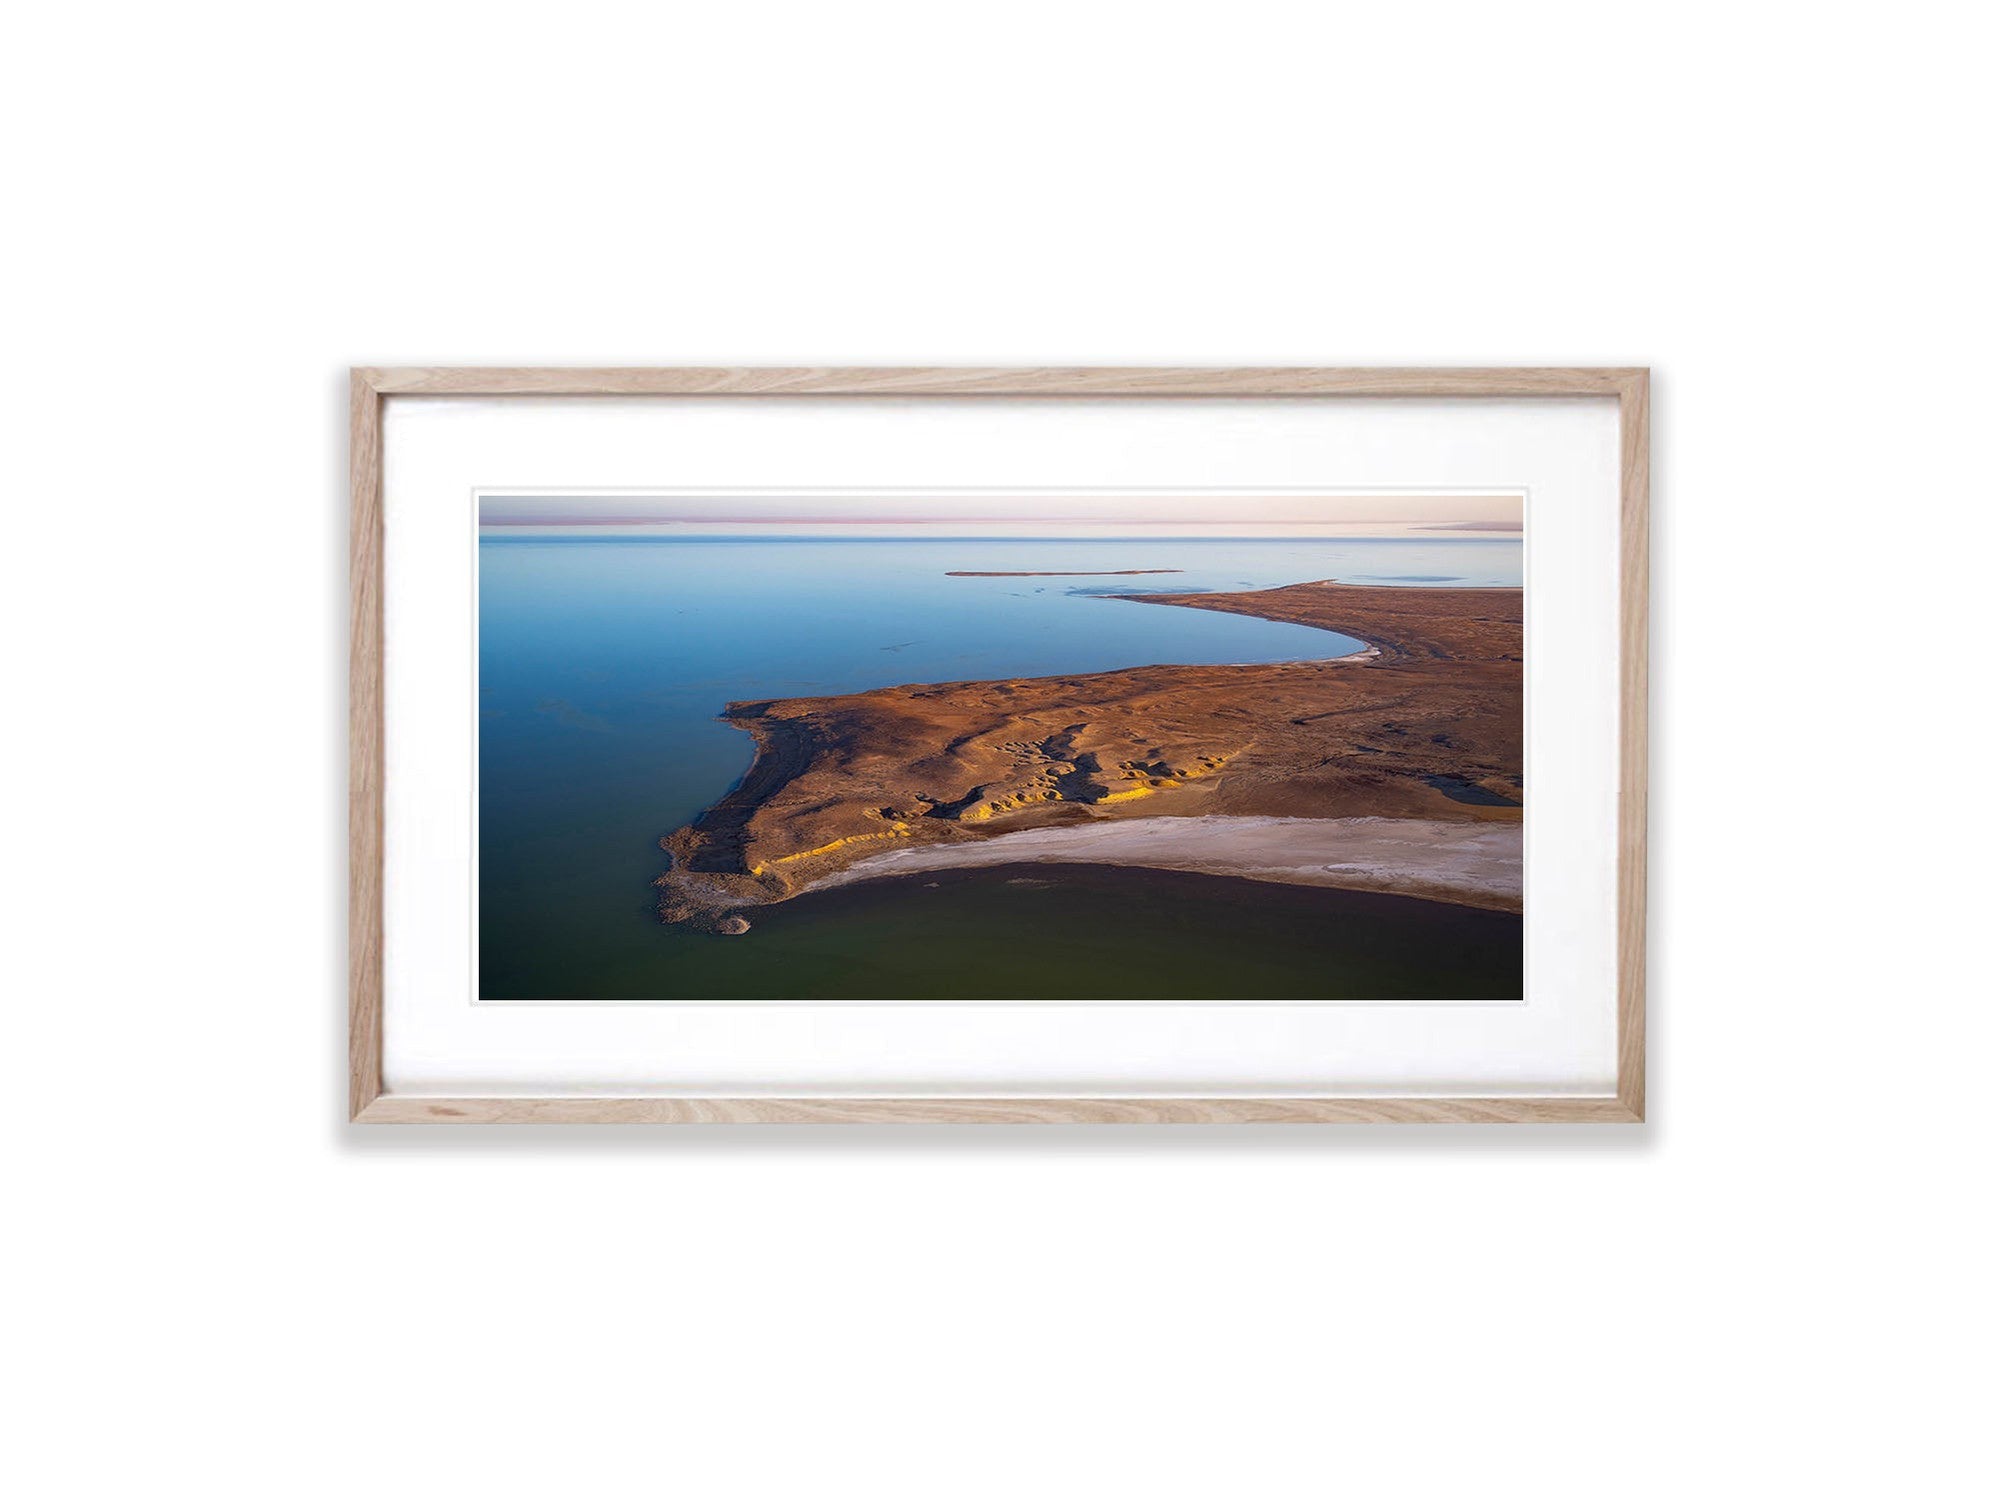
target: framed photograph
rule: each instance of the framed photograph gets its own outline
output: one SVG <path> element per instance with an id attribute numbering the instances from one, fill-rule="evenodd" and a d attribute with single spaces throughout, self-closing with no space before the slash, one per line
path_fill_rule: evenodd
<path id="1" fill-rule="evenodd" d="M 359 1122 L 1633 1122 L 1643 1119 L 1648 385 L 1644 369 L 379 369 L 353 371 L 350 1106 Z"/>

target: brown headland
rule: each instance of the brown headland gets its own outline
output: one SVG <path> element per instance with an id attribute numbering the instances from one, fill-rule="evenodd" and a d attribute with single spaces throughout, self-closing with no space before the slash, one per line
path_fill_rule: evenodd
<path id="1" fill-rule="evenodd" d="M 843 695 L 729 703 L 722 717 L 753 736 L 757 756 L 741 784 L 692 822 L 659 840 L 671 863 L 658 882 L 661 919 L 711 925 L 740 908 L 784 899 L 887 853 L 924 848 L 927 868 L 952 860 L 947 851 L 1031 829 L 1086 828 L 1129 819 L 1193 818 L 1185 832 L 1282 826 L 1295 843 L 1299 818 L 1325 825 L 1329 849 L 1343 850 L 1352 830 L 1406 824 L 1387 846 L 1442 850 L 1465 840 L 1451 833 L 1412 838 L 1413 824 L 1510 824 L 1491 833 L 1517 842 L 1522 798 L 1522 592 L 1517 588 L 1360 587 L 1326 580 L 1239 593 L 1125 595 L 1118 603 L 1219 610 L 1338 631 L 1366 642 L 1356 656 L 1263 665 L 1147 666 L 1084 675 L 909 685 Z M 1506 889 L 1417 867 L 1400 883 L 1365 860 L 1322 854 L 1295 878 L 1518 908 L 1518 874 Z M 1282 870 L 1253 865 L 1251 877 L 1285 879 Z M 1196 852 L 1170 867 L 1203 867 Z"/>

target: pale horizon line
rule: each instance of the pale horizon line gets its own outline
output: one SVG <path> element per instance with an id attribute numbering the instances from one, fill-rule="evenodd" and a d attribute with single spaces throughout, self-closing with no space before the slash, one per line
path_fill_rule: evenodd
<path id="1" fill-rule="evenodd" d="M 1353 493 L 1301 490 L 1278 493 L 1217 490 L 982 493 L 929 490 L 811 495 L 778 491 L 737 494 L 700 493 L 635 495 L 481 492 L 477 512 L 483 530 L 504 531 L 554 527 L 586 532 L 633 528 L 676 533 L 706 527 L 768 535 L 775 527 L 899 529 L 931 534 L 954 530 L 1076 534 L 1087 527 L 1140 535 L 1173 532 L 1210 536 L 1235 527 L 1252 534 L 1323 534 L 1336 529 L 1417 531 L 1440 527 L 1464 531 L 1518 531 L 1524 519 L 1524 495 L 1487 492 Z"/>
<path id="2" fill-rule="evenodd" d="M 848 520 L 800 517 L 768 520 L 701 519 L 654 521 L 636 521 L 618 518 L 481 520 L 480 530 L 573 529 L 679 530 L 723 527 L 756 532 L 783 527 L 856 528 L 892 525 L 916 530 L 981 526 L 1028 526 L 1055 531 L 1110 527 L 1139 528 L 1147 524 L 1108 518 L 1086 518 L 1056 523 L 980 517 L 934 521 L 890 520 Z M 1159 522 L 1190 528 L 1188 534 L 1199 534 L 1234 525 L 1299 526 L 1308 528 L 1377 527 L 1414 531 L 1468 534 L 1521 534 L 1525 529 L 1520 523 L 1476 522 L 1415 523 L 1395 520 L 1360 519 L 1322 522 Z"/>
<path id="3" fill-rule="evenodd" d="M 511 523 L 479 526 L 480 539 L 594 538 L 598 539 L 873 540 L 927 540 L 1064 541 L 1071 540 L 1190 541 L 1273 540 L 1524 541 L 1524 528 L 1449 525 L 1368 527 L 1333 523 L 1313 528 L 1274 522 L 1256 528 L 1222 522 L 1199 530 L 1185 527 L 1142 529 L 1126 525 L 1018 526 L 1010 530 L 953 524 L 923 527 L 891 521 L 847 525 L 810 523 L 789 526 L 597 525 Z"/>

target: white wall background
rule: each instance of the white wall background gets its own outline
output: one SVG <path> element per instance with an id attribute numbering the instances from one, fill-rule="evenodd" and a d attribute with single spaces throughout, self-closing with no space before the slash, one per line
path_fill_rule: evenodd
<path id="1" fill-rule="evenodd" d="M 1993 384 L 1988 82 L 1966 8 L 1915 1 L 1884 15 L 1776 5 L 679 5 L 449 6 L 43 6 L 9 27 L 6 346 L 7 1007 L 9 1467 L 24 1494 L 1197 1495 L 1339 1489 L 1397 1494 L 1955 1493 L 1978 1487 L 1991 1349 L 1989 695 Z M 426 362 L 1654 363 L 1659 373 L 1654 1123 L 1640 1131 L 353 1133 L 341 1121 L 345 364 Z"/>

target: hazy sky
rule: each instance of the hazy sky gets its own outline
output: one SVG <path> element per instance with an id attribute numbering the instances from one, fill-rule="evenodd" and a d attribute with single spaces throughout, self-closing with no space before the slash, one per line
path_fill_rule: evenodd
<path id="1" fill-rule="evenodd" d="M 1144 535 L 1433 535 L 1438 528 L 1503 534 L 1521 527 L 1523 504 L 1518 494 L 1381 494 L 1082 491 L 931 491 L 546 495 L 481 495 L 481 529 L 508 532 L 546 528 L 654 534 L 902 534 L 1028 536 L 1041 534 Z"/>

